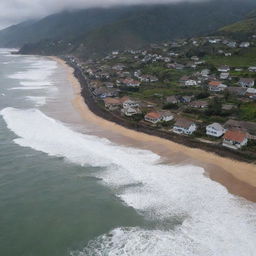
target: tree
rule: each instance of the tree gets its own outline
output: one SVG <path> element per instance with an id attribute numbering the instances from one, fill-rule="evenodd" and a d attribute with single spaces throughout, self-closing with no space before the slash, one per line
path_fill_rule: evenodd
<path id="1" fill-rule="evenodd" d="M 221 100 L 217 97 L 214 97 L 210 102 L 208 106 L 208 110 L 207 108 L 206 113 L 208 115 L 221 115 L 222 111 L 222 104 Z"/>

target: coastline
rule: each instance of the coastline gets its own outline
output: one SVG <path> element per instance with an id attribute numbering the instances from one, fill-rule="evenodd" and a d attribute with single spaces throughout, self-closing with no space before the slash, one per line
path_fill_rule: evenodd
<path id="1" fill-rule="evenodd" d="M 174 163 L 178 165 L 186 162 L 187 158 L 189 163 L 195 164 L 204 168 L 207 176 L 213 180 L 222 184 L 233 194 L 241 196 L 249 200 L 256 202 L 256 165 L 248 163 L 231 159 L 231 158 L 219 156 L 219 155 L 196 148 L 189 147 L 172 141 L 167 139 L 156 136 L 132 129 L 127 128 L 121 125 L 103 118 L 89 108 L 85 101 L 85 100 L 81 93 L 85 93 L 82 89 L 80 83 L 74 74 L 74 69 L 68 65 L 65 61 L 57 57 L 51 57 L 66 69 L 68 78 L 73 87 L 74 94 L 74 98 L 72 102 L 74 106 L 79 112 L 82 118 L 99 126 L 109 132 L 114 133 L 127 138 L 127 140 L 139 142 L 134 146 L 143 145 L 143 148 L 153 151 L 166 158 L 168 162 Z M 168 158 L 170 155 L 176 155 L 169 160 Z"/>

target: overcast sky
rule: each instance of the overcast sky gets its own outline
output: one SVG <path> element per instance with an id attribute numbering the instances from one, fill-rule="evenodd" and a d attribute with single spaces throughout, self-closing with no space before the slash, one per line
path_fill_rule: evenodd
<path id="1" fill-rule="evenodd" d="M 3 28 L 13 24 L 15 24 L 25 20 L 30 19 L 41 17 L 57 12 L 68 9 L 72 8 L 76 8 L 99 7 L 97 6 L 104 7 L 119 5 L 139 4 L 164 3 L 171 3 L 185 1 L 189 2 L 198 1 L 208 1 L 206 0 L 0 0 L 0 28 Z"/>

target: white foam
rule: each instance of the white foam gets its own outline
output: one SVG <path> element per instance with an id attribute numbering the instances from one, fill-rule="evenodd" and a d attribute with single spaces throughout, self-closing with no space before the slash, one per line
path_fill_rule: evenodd
<path id="1" fill-rule="evenodd" d="M 203 174 L 203 169 L 195 166 L 172 166 L 159 163 L 159 157 L 151 152 L 118 146 L 93 136 L 83 135 L 73 131 L 61 123 L 46 116 L 38 110 L 22 110 L 7 108 L 0 112 L 9 127 L 19 138 L 14 141 L 23 147 L 30 147 L 54 156 L 61 156 L 77 164 L 105 167 L 103 172 L 98 172 L 94 175 L 101 178 L 106 185 L 114 188 L 116 193 L 125 204 L 131 206 L 148 219 L 163 223 L 164 229 L 159 226 L 152 230 L 145 230 L 141 228 L 118 228 L 90 242 L 84 250 L 79 252 L 72 252 L 73 255 L 135 255 L 170 256 L 174 255 L 199 256 L 254 256 L 256 249 L 256 205 L 229 194 L 225 188 L 207 178 Z M 180 219 L 175 225 L 169 225 L 169 220 Z"/>
<path id="2" fill-rule="evenodd" d="M 19 80 L 20 85 L 24 87 L 26 89 L 24 90 L 36 89 L 37 86 L 39 90 L 43 88 L 51 90 L 54 86 L 51 77 L 57 67 L 57 63 L 55 61 L 49 60 L 43 58 L 39 58 L 34 56 L 28 56 L 21 60 L 25 67 L 25 70 L 19 71 L 13 74 L 9 75 L 8 74 L 8 78 Z M 11 89 L 13 89 L 18 90 L 16 89 L 21 89 L 21 87 L 15 87 Z"/>
<path id="3" fill-rule="evenodd" d="M 38 96 L 27 96 L 26 99 L 31 102 L 35 103 L 35 106 L 38 107 L 42 106 L 46 104 L 46 97 Z"/>

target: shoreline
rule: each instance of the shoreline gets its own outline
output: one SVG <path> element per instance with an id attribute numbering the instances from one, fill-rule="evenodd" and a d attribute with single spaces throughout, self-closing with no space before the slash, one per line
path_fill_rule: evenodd
<path id="1" fill-rule="evenodd" d="M 74 93 L 74 98 L 72 102 L 74 106 L 79 112 L 82 118 L 97 125 L 106 130 L 120 135 L 132 140 L 138 141 L 143 144 L 147 144 L 146 149 L 156 152 L 161 156 L 163 156 L 156 147 L 155 144 L 169 151 L 177 156 L 176 164 L 181 164 L 179 155 L 182 155 L 184 159 L 189 158 L 191 163 L 193 159 L 197 164 L 205 169 L 205 174 L 211 179 L 220 183 L 226 187 L 230 193 L 241 196 L 251 201 L 256 202 L 256 165 L 232 159 L 228 157 L 224 154 L 225 157 L 197 148 L 192 148 L 193 145 L 187 146 L 173 141 L 167 138 L 155 135 L 152 131 L 144 132 L 134 127 L 130 127 L 122 123 L 118 123 L 110 117 L 105 118 L 103 110 L 100 114 L 92 107 L 93 102 L 87 101 L 91 99 L 88 94 L 78 79 L 79 75 L 74 68 L 69 65 L 63 60 L 57 57 L 51 57 L 67 70 L 68 79 L 72 85 Z M 169 162 L 173 163 L 173 159 Z"/>

